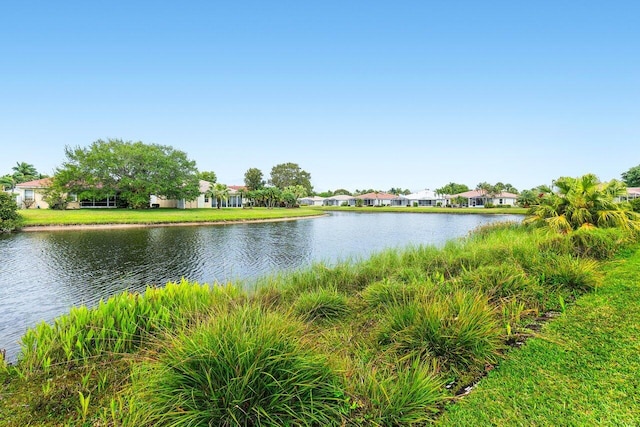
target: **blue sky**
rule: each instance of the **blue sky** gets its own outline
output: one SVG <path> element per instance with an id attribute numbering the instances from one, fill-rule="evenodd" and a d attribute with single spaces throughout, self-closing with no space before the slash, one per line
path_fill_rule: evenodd
<path id="1" fill-rule="evenodd" d="M 87 146 L 96 139 L 116 138 L 168 145 L 186 152 L 202 170 L 213 170 L 226 184 L 241 184 L 246 169 L 257 166 L 267 177 L 273 165 L 292 161 L 311 173 L 314 189 L 436 188 L 452 181 L 473 186 L 480 182 L 508 182 L 523 190 L 558 178 L 593 172 L 606 181 L 640 163 L 640 2 L 540 1 L 181 1 L 64 1 L 4 1 L 0 7 L 0 174 L 8 173 L 18 160 L 34 164 L 41 173 L 52 173 L 64 160 L 64 146 Z"/>

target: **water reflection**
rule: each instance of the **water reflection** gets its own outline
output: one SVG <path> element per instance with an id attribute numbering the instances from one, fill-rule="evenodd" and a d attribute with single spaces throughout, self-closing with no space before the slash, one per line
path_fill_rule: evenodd
<path id="1" fill-rule="evenodd" d="M 340 259 L 363 257 L 385 248 L 417 244 L 441 245 L 449 239 L 464 235 L 477 226 L 495 221 L 520 220 L 519 216 L 404 214 L 383 213 L 375 214 L 336 213 L 323 218 L 270 223 L 215 226 L 157 227 L 153 228 L 23 233 L 0 238 L 0 348 L 6 348 L 9 359 L 15 357 L 19 339 L 26 329 L 40 321 L 50 321 L 56 316 L 68 311 L 71 306 L 82 304 L 94 305 L 101 299 L 125 290 L 142 291 L 148 285 L 160 285 L 185 278 L 203 283 L 224 282 L 237 279 L 246 280 L 277 271 L 301 268 L 315 261 L 334 262 Z"/>

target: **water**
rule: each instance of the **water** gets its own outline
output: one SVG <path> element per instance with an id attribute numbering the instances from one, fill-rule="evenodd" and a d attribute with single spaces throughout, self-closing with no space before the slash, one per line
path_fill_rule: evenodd
<path id="1" fill-rule="evenodd" d="M 27 328 L 67 312 L 72 305 L 95 305 L 100 300 L 125 290 L 144 291 L 147 285 L 160 285 L 185 278 L 202 283 L 225 282 L 238 279 L 247 280 L 278 271 L 297 269 L 318 261 L 332 263 L 342 259 L 363 257 L 386 248 L 420 244 L 441 245 L 449 239 L 463 236 L 478 226 L 496 221 L 521 220 L 518 215 L 455 215 L 451 214 L 383 213 L 361 214 L 337 212 L 326 217 L 283 222 L 213 226 L 162 227 L 104 230 L 79 230 L 22 233 L 11 235 L 0 235 L 0 349 L 6 349 L 8 360 L 15 360 L 20 338 Z"/>

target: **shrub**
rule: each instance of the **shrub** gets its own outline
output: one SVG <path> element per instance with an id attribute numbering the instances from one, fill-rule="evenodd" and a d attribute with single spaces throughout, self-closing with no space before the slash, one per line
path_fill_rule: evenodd
<path id="1" fill-rule="evenodd" d="M 18 208 L 17 204 L 13 196 L 1 191 L 0 192 L 0 233 L 13 231 L 21 226 L 22 222 L 22 216 L 17 212 Z"/>
<path id="2" fill-rule="evenodd" d="M 411 285 L 395 281 L 385 280 L 371 284 L 362 291 L 362 297 L 368 306 L 375 309 L 388 307 L 394 305 L 404 305 L 414 300 L 417 293 L 417 286 Z"/>
<path id="3" fill-rule="evenodd" d="M 328 365 L 326 359 L 300 343 L 303 326 L 298 322 L 279 314 L 265 312 L 257 308 L 243 307 L 235 311 L 211 320 L 175 336 L 157 353 L 135 368 L 132 383 L 133 396 L 139 404 L 135 416 L 137 425 L 196 426 L 205 425 L 232 426 L 339 425 L 346 403 L 339 378 Z"/>
<path id="4" fill-rule="evenodd" d="M 631 209 L 635 212 L 640 213 L 640 198 L 637 198 L 633 199 L 629 202 L 631 206 Z"/>
<path id="5" fill-rule="evenodd" d="M 294 305 L 294 312 L 306 320 L 312 321 L 317 320 L 329 320 L 341 317 L 348 313 L 349 309 L 346 296 L 339 294 L 335 291 L 323 289 L 312 292 L 301 294 Z"/>
<path id="6" fill-rule="evenodd" d="M 436 295 L 422 303 L 413 303 L 403 306 L 390 308 L 387 317 L 382 323 L 379 333 L 379 341 L 383 344 L 392 344 L 402 353 L 420 356 L 423 360 L 430 357 L 435 357 L 444 365 L 456 371 L 489 362 L 495 361 L 500 343 L 500 333 L 493 309 L 488 304 L 486 298 L 477 292 L 459 290 L 450 295 Z"/>
<path id="7" fill-rule="evenodd" d="M 415 359 L 406 367 L 400 367 L 395 372 L 389 368 L 380 370 L 375 368 L 363 369 L 365 373 L 361 381 L 357 381 L 358 391 L 366 401 L 365 417 L 374 425 L 387 426 L 398 426 L 421 425 L 432 421 L 439 409 L 439 405 L 447 398 L 444 393 L 443 382 L 436 374 L 436 367 L 426 363 L 421 363 L 419 359 Z"/>
<path id="8" fill-rule="evenodd" d="M 496 206 L 493 203 L 489 202 L 488 202 L 484 204 L 484 208 L 493 208 Z"/>

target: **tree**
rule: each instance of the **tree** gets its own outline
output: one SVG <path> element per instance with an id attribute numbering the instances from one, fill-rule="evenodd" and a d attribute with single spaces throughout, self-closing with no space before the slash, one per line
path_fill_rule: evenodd
<path id="1" fill-rule="evenodd" d="M 67 159 L 56 172 L 54 182 L 62 192 L 78 194 L 80 198 L 101 198 L 117 196 L 122 205 L 133 208 L 148 208 L 151 194 L 171 199 L 195 200 L 200 193 L 196 166 L 194 161 L 188 159 L 186 154 L 169 146 L 111 139 L 94 141 L 88 148 L 74 147 L 66 147 L 65 152 Z"/>
<path id="2" fill-rule="evenodd" d="M 244 181 L 245 185 L 249 191 L 258 190 L 264 188 L 265 182 L 263 179 L 263 174 L 261 170 L 256 168 L 249 168 L 245 173 L 244 177 Z"/>
<path id="3" fill-rule="evenodd" d="M 212 184 L 216 183 L 217 181 L 217 177 L 214 171 L 201 171 L 196 175 L 198 175 L 198 179 L 210 182 Z"/>
<path id="4" fill-rule="evenodd" d="M 562 177 L 553 182 L 557 192 L 543 195 L 539 204 L 531 207 L 526 222 L 547 227 L 557 232 L 566 233 L 579 229 L 601 227 L 601 228 L 614 227 L 628 229 L 640 230 L 640 215 L 632 211 L 627 204 L 616 203 L 614 199 L 626 192 L 624 185 L 619 181 L 613 180 L 602 184 L 594 174 L 588 174 L 578 178 Z"/>
<path id="5" fill-rule="evenodd" d="M 312 176 L 307 172 L 301 169 L 299 165 L 295 163 L 285 163 L 274 166 L 271 171 L 271 177 L 268 183 L 282 190 L 286 187 L 300 185 L 306 189 L 308 195 L 314 191 L 310 181 Z"/>
<path id="6" fill-rule="evenodd" d="M 446 195 L 453 195 L 469 191 L 469 187 L 463 184 L 461 184 L 450 182 L 450 183 L 442 187 L 435 190 L 437 194 Z"/>
<path id="7" fill-rule="evenodd" d="M 411 194 L 411 191 L 407 189 L 403 189 L 399 187 L 397 188 L 393 187 L 387 191 L 387 193 L 397 195 L 406 195 Z"/>
<path id="8" fill-rule="evenodd" d="M 517 203 L 521 206 L 527 208 L 533 205 L 537 204 L 538 198 L 538 194 L 533 190 L 523 190 L 519 195 L 517 199 Z"/>
<path id="9" fill-rule="evenodd" d="M 210 189 L 207 193 L 207 195 L 215 199 L 217 207 L 219 210 L 223 201 L 227 201 L 229 197 L 229 189 L 226 184 L 219 183 L 215 183 Z"/>
<path id="10" fill-rule="evenodd" d="M 4 192 L 0 192 L 0 233 L 11 232 L 20 226 L 22 222 L 22 218 L 18 211 L 18 206 L 13 196 Z"/>
<path id="11" fill-rule="evenodd" d="M 14 176 L 8 174 L 1 177 L 0 178 L 0 187 L 1 185 L 3 191 L 7 190 L 8 189 L 12 192 L 13 192 L 17 183 L 14 177 Z"/>
<path id="12" fill-rule="evenodd" d="M 640 165 L 638 165 L 629 169 L 627 172 L 622 173 L 621 177 L 625 184 L 629 187 L 640 187 Z"/>
<path id="13" fill-rule="evenodd" d="M 35 167 L 31 164 L 24 162 L 16 162 L 16 166 L 11 169 L 14 171 L 13 176 L 17 184 L 37 179 L 39 175 Z"/>
<path id="14" fill-rule="evenodd" d="M 333 193 L 333 195 L 346 195 L 351 196 L 352 194 L 352 193 L 345 189 L 340 188 L 340 189 L 335 190 Z"/>

